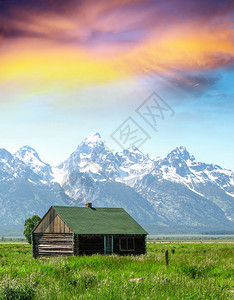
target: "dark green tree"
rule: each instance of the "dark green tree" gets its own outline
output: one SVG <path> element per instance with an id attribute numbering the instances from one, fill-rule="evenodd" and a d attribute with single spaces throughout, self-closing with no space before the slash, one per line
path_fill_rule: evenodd
<path id="1" fill-rule="evenodd" d="M 35 227 L 40 221 L 42 219 L 37 215 L 35 215 L 31 218 L 29 218 L 25 220 L 24 227 L 24 231 L 23 233 L 29 243 L 32 244 L 32 239 L 31 237 L 32 231 Z"/>

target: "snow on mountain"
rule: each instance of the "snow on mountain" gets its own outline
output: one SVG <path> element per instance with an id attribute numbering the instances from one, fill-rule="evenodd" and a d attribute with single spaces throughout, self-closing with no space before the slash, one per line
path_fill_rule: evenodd
<path id="1" fill-rule="evenodd" d="M 13 160 L 13 158 L 12 154 L 5 149 L 4 148 L 0 148 L 0 162 L 7 163 Z"/>
<path id="2" fill-rule="evenodd" d="M 48 206 L 55 205 L 66 205 L 68 197 L 57 183 L 53 183 L 43 180 L 44 174 L 43 170 L 49 166 L 40 161 L 39 157 L 36 152 L 36 151 L 29 147 L 23 147 L 18 151 L 16 155 L 13 155 L 4 149 L 0 149 L 0 218 L 1 222 L 0 226 L 23 226 L 25 219 L 35 214 L 43 215 L 48 210 Z"/>
<path id="3" fill-rule="evenodd" d="M 88 136 L 77 148 L 75 152 L 73 152 L 69 158 L 58 166 L 53 169 L 54 175 L 54 181 L 58 182 L 62 185 L 67 181 L 70 174 L 77 172 L 88 174 L 94 181 L 115 181 L 124 183 L 130 185 L 132 185 L 136 179 L 143 176 L 154 169 L 155 164 L 154 160 L 151 160 L 148 155 L 143 154 L 138 148 L 134 146 L 121 152 L 114 154 L 106 148 L 102 141 L 99 133 L 95 133 Z"/>
<path id="4" fill-rule="evenodd" d="M 40 182 L 40 178 L 32 171 L 30 167 L 29 167 L 22 161 L 17 157 L 14 157 L 11 153 L 4 149 L 0 149 L 0 181 L 12 180 L 16 178 L 19 178 L 27 180 L 31 180 L 31 182 L 35 182 L 36 183 Z"/>
<path id="5" fill-rule="evenodd" d="M 117 170 L 118 166 L 117 166 L 115 157 L 112 152 L 106 149 L 102 141 L 99 133 L 95 133 L 90 135 L 77 147 L 76 151 L 72 153 L 68 159 L 62 163 L 56 168 L 54 169 L 55 175 L 55 180 L 59 180 L 62 185 L 66 178 L 70 173 L 78 171 L 83 173 L 87 173 L 95 180 L 104 180 L 114 178 L 118 174 Z M 65 176 L 60 176 L 62 171 Z"/>
<path id="6" fill-rule="evenodd" d="M 186 187 L 193 192 L 209 200 L 223 210 L 226 216 L 230 220 L 234 220 L 234 198 L 233 200 L 234 192 L 234 173 L 229 170 L 225 170 L 218 166 L 213 164 L 207 164 L 199 162 L 192 156 L 188 152 L 185 147 L 178 147 L 170 152 L 166 157 L 158 160 L 155 168 L 152 174 L 158 180 L 177 183 Z"/>
<path id="7" fill-rule="evenodd" d="M 34 149 L 29 146 L 22 146 L 14 155 L 14 157 L 17 158 L 25 163 L 25 165 L 29 167 L 34 173 L 38 175 L 46 182 L 50 181 L 52 178 L 51 174 L 52 172 L 51 166 L 41 160 L 38 154 Z"/>
<path id="8" fill-rule="evenodd" d="M 122 152 L 120 152 L 116 153 L 115 157 L 117 158 L 119 165 L 119 170 L 123 171 L 118 173 L 120 174 L 116 180 L 117 181 L 122 182 L 131 186 L 140 178 L 149 173 L 155 168 L 155 161 L 149 158 L 148 154 L 143 154 L 137 147 L 133 146 L 127 149 L 126 149 Z"/>
<path id="9" fill-rule="evenodd" d="M 161 175 L 162 178 L 171 181 L 181 183 L 185 185 L 192 190 L 199 193 L 195 187 L 200 185 L 208 183 L 212 183 L 218 186 L 226 192 L 234 193 L 234 173 L 229 170 L 225 170 L 218 166 L 213 164 L 208 164 L 202 163 L 197 161 L 194 156 L 191 156 L 185 147 L 178 147 L 170 152 L 165 158 L 159 159 L 154 174 Z"/>
<path id="10" fill-rule="evenodd" d="M 109 180 L 113 180 L 119 176 L 119 172 L 122 172 L 119 169 L 118 162 L 115 157 L 113 153 L 106 149 L 102 141 L 99 133 L 95 133 L 88 136 L 77 148 L 70 156 L 70 157 L 58 166 L 53 168 L 54 177 L 53 181 L 59 183 L 65 190 L 67 194 L 71 197 L 79 198 L 81 194 L 84 195 L 82 182 L 86 182 L 86 179 L 100 182 Z"/>
<path id="11" fill-rule="evenodd" d="M 12 155 L 6 150 L 1 148 L 0 151 L 0 180 L 2 180 L 9 177 L 10 176 L 14 174 L 14 159 Z"/>

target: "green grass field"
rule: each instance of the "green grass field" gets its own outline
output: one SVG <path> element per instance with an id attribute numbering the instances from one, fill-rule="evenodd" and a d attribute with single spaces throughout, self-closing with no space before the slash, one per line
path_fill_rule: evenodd
<path id="1" fill-rule="evenodd" d="M 150 242 L 147 246 L 147 255 L 126 257 L 96 255 L 88 257 L 49 258 L 33 259 L 30 245 L 16 244 L 0 244 L 0 299 L 98 299 L 197 299 L 234 299 L 234 245 L 221 243 L 156 243 Z M 169 249 L 169 266 L 165 267 L 165 249 Z M 133 280 L 136 278 L 144 279 Z"/>

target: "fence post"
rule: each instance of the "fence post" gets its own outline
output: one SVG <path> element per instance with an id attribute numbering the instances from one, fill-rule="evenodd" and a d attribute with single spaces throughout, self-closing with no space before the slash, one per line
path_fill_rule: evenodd
<path id="1" fill-rule="evenodd" d="M 165 250 L 165 263 L 167 267 L 169 263 L 168 253 L 168 250 Z"/>

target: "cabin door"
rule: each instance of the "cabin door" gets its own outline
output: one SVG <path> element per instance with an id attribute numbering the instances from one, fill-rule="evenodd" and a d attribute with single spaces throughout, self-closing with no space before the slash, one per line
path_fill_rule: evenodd
<path id="1" fill-rule="evenodd" d="M 112 254 L 113 252 L 113 235 L 104 235 L 104 254 Z"/>

